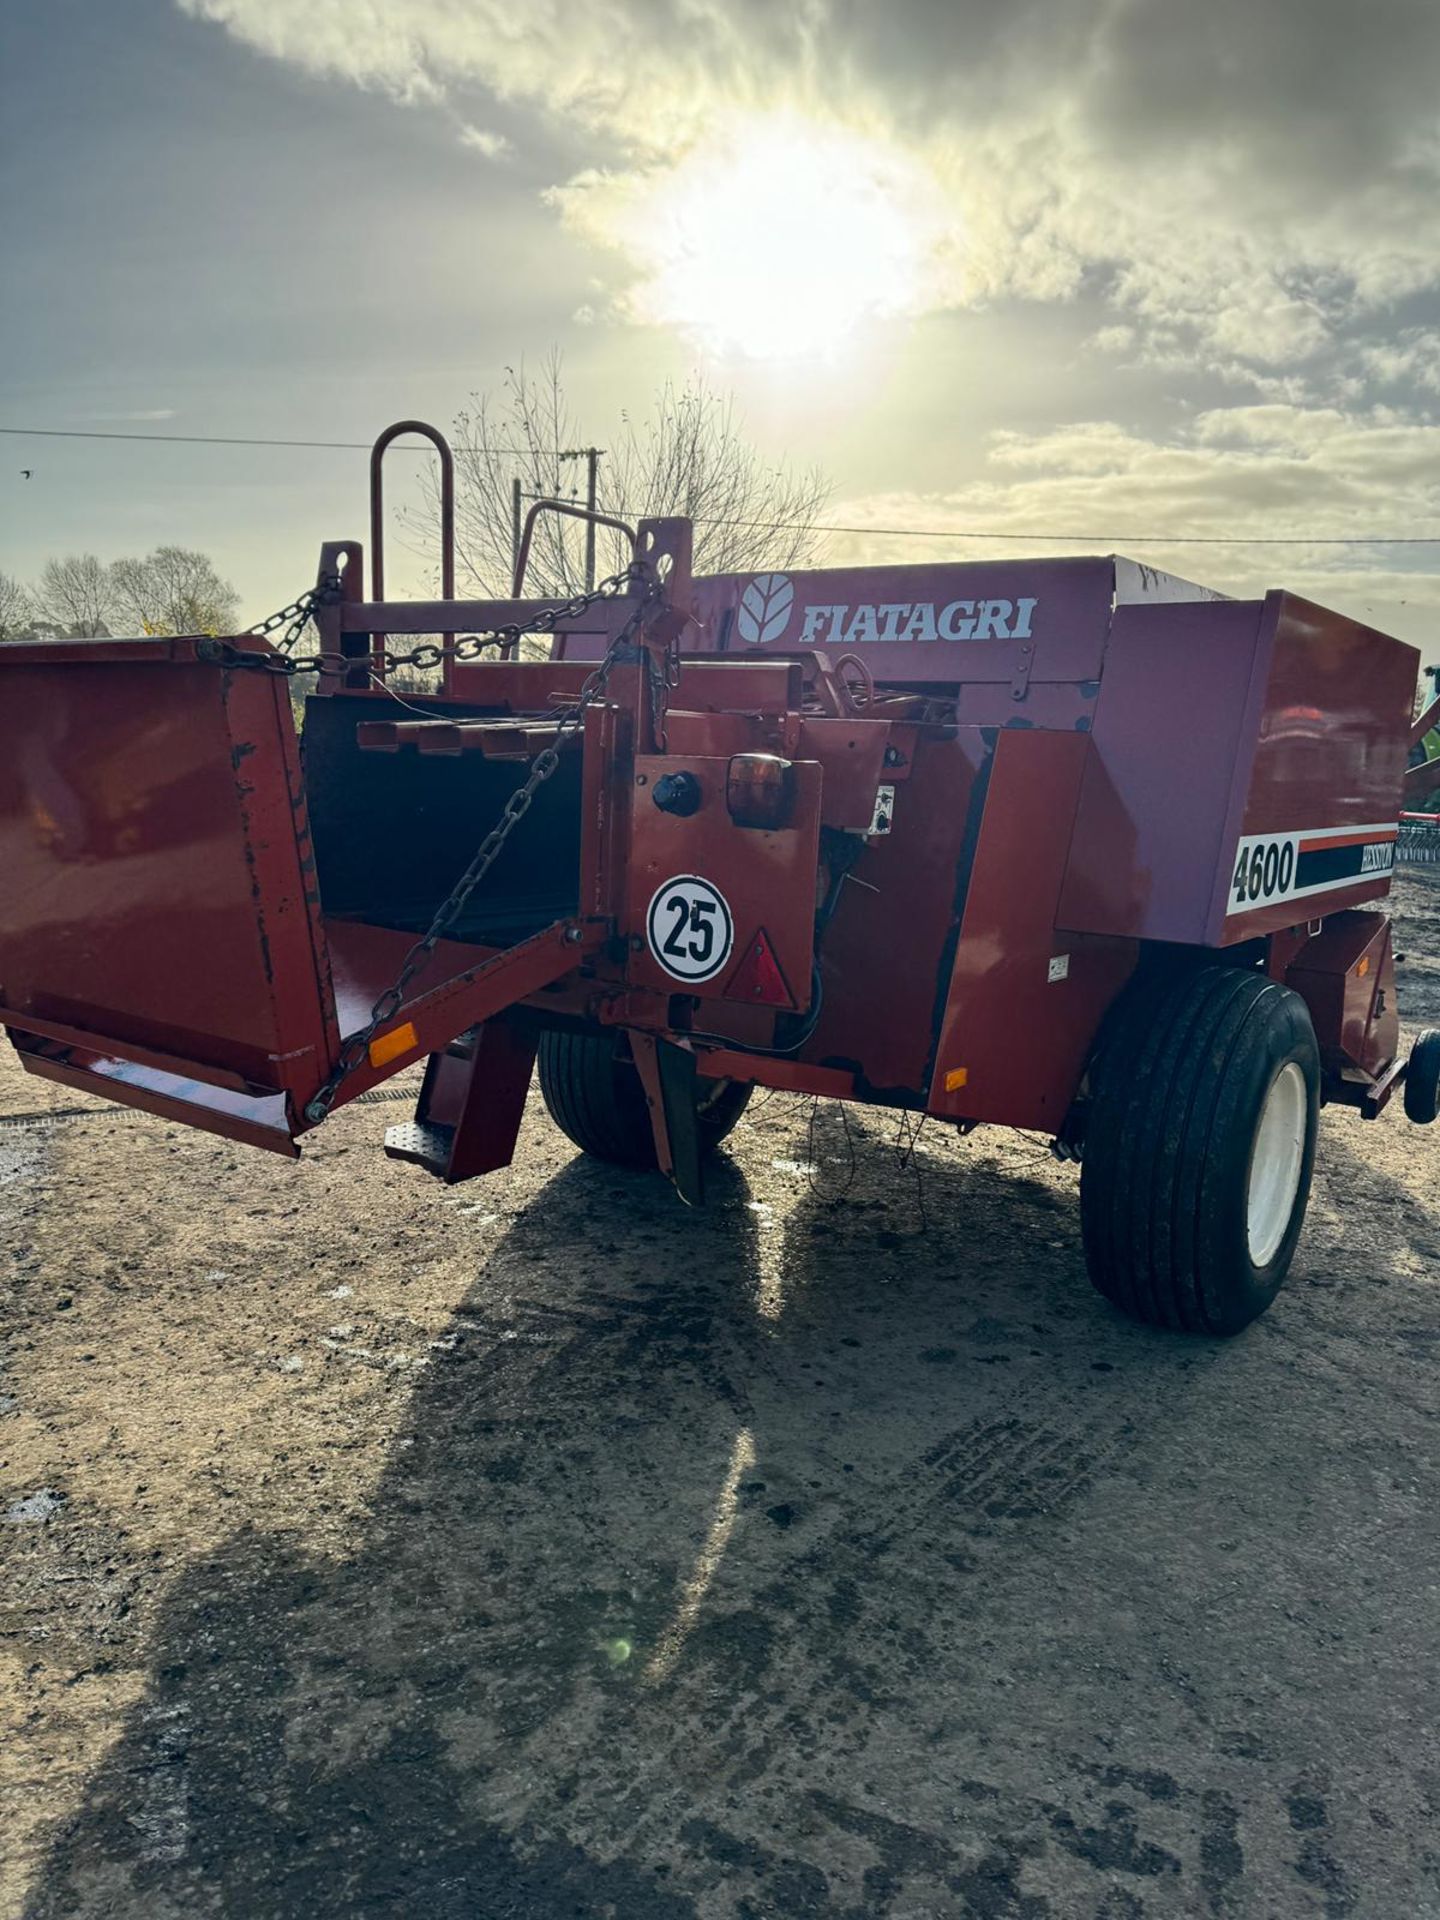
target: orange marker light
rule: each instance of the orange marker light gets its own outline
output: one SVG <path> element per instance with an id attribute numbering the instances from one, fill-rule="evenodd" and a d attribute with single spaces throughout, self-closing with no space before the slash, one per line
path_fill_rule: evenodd
<path id="1" fill-rule="evenodd" d="M 795 778 L 793 763 L 779 756 L 763 753 L 744 753 L 731 756 L 728 767 L 726 794 L 728 811 L 735 824 L 740 827 L 775 830 L 788 825 L 794 810 Z"/>
<path id="2" fill-rule="evenodd" d="M 368 1055 L 371 1066 L 378 1068 L 398 1057 L 418 1048 L 418 1036 L 414 1025 L 407 1022 L 378 1036 L 369 1044 Z"/>
<path id="3" fill-rule="evenodd" d="M 944 1087 L 947 1094 L 964 1088 L 968 1082 L 968 1068 L 961 1067 L 947 1071 L 944 1081 Z"/>

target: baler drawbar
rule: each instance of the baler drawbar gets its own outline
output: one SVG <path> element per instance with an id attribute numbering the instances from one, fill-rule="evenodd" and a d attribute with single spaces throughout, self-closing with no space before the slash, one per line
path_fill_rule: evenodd
<path id="1" fill-rule="evenodd" d="M 1440 1032 L 1402 1050 L 1387 913 L 1418 663 L 1414 648 L 1284 592 L 1235 601 L 1114 556 L 693 577 L 687 520 L 642 520 L 620 573 L 569 603 L 523 596 L 530 536 L 535 506 L 508 600 L 455 598 L 450 450 L 430 427 L 443 467 L 441 599 L 385 599 L 379 460 L 402 422 L 374 450 L 370 556 L 353 540 L 323 546 L 315 590 L 288 612 L 320 635 L 313 656 L 251 635 L 29 642 L 0 646 L 0 1018 L 28 1071 L 282 1154 L 357 1094 L 424 1062 L 414 1121 L 386 1132 L 386 1152 L 453 1183 L 509 1164 L 535 1067 L 551 1116 L 588 1153 L 665 1172 L 686 1201 L 701 1199 L 703 1166 L 757 1085 L 902 1109 L 966 1131 L 984 1123 L 1039 1130 L 1079 1162 L 1086 1265 L 1100 1292 L 1136 1318 L 1193 1332 L 1234 1333 L 1270 1303 L 1289 1268 L 1306 1209 L 1322 1103 L 1376 1117 L 1399 1088 L 1411 1120 L 1432 1121 L 1440 1104 Z M 435 669 L 437 687 L 396 702 L 390 678 L 400 663 Z M 290 686 L 299 671 L 316 676 L 297 735 Z M 549 636 L 548 659 L 521 658 L 524 634 Z"/>

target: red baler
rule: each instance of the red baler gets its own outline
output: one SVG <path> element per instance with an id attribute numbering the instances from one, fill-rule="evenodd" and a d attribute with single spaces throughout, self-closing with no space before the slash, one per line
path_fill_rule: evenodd
<path id="1" fill-rule="evenodd" d="M 321 550 L 318 679 L 297 741 L 286 656 L 265 637 L 65 640 L 0 647 L 0 1018 L 30 1072 L 285 1154 L 331 1111 L 404 1068 L 427 1063 L 414 1122 L 387 1133 L 386 1151 L 454 1182 L 509 1163 L 536 1060 L 550 1113 L 586 1151 L 661 1169 L 696 1200 L 703 1162 L 757 1085 L 898 1108 L 967 1130 L 985 1122 L 1041 1131 L 1079 1160 L 1087 1264 L 1100 1291 L 1142 1320 L 1209 1333 L 1232 1333 L 1266 1307 L 1286 1274 L 1304 1215 L 1322 1102 L 1377 1115 L 1398 1086 L 1414 1121 L 1436 1114 L 1440 1034 L 1401 1054 L 1389 920 L 1385 914 L 1411 729 L 1416 650 L 1285 592 L 1232 601 L 1118 558 L 1045 559 L 692 578 L 688 522 L 643 521 L 625 574 L 575 603 L 455 600 L 420 603 L 386 601 L 353 541 Z M 385 677 L 416 646 L 438 685 L 397 705 Z M 521 629 L 551 632 L 548 660 L 517 658 Z"/>

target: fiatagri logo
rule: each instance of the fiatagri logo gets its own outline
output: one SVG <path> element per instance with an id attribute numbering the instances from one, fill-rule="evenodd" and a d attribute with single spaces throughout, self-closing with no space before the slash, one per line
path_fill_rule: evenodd
<path id="1" fill-rule="evenodd" d="M 833 604 L 806 607 L 800 635 L 801 643 L 851 645 L 872 642 L 952 641 L 1030 638 L 1038 598 L 1026 597 L 1015 599 L 954 600 L 937 607 L 934 602 Z M 753 645 L 771 644 L 786 633 L 796 601 L 793 583 L 784 573 L 754 576 L 743 592 L 736 617 L 740 640 Z"/>

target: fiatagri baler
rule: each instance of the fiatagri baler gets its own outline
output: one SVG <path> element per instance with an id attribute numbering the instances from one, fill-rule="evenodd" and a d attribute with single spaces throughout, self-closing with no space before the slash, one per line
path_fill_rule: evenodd
<path id="1" fill-rule="evenodd" d="M 0 647 L 0 1019 L 31 1073 L 282 1154 L 347 1102 L 423 1062 L 414 1121 L 387 1131 L 386 1152 L 455 1183 L 509 1164 L 535 1067 L 550 1115 L 586 1153 L 664 1172 L 687 1201 L 701 1198 L 702 1164 L 759 1086 L 891 1108 L 967 1133 L 983 1123 L 1039 1131 L 1078 1162 L 1086 1263 L 1099 1291 L 1142 1321 L 1211 1334 L 1235 1333 L 1270 1303 L 1288 1269 L 1305 1214 L 1322 1103 L 1377 1117 L 1398 1087 L 1411 1120 L 1432 1121 L 1440 1098 L 1440 1032 L 1401 1052 L 1388 894 L 1412 723 L 1416 650 L 1285 592 L 1234 601 L 1118 558 L 1012 560 L 692 578 L 690 523 L 656 518 L 622 530 L 629 561 L 597 590 L 565 603 L 523 597 L 532 513 L 507 601 L 454 598 L 450 459 L 441 436 L 442 598 L 385 599 L 379 459 L 398 427 L 376 443 L 369 561 L 354 541 L 323 546 L 316 589 L 289 611 L 320 634 L 313 655 L 252 635 L 56 641 Z M 394 689 L 399 663 L 436 669 L 434 693 Z M 290 675 L 315 675 L 297 740 Z M 523 636 L 548 635 L 549 658 L 523 659 Z"/>

